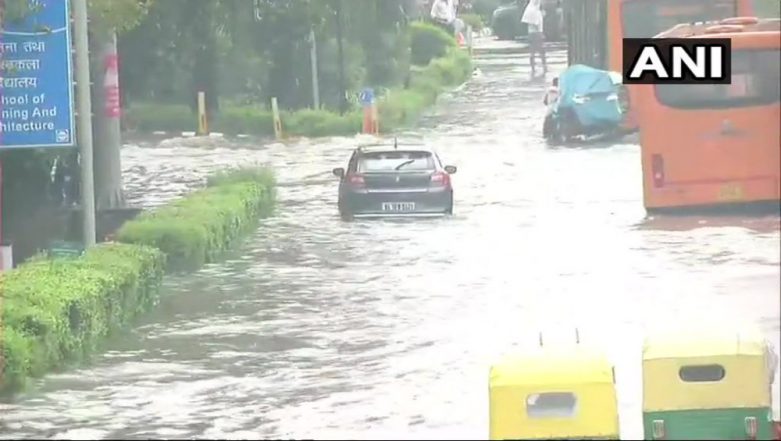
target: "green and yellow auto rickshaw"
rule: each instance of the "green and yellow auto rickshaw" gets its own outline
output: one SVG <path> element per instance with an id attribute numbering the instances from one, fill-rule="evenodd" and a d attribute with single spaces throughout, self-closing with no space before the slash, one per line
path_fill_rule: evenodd
<path id="1" fill-rule="evenodd" d="M 657 335 L 647 338 L 643 350 L 643 418 L 645 439 L 712 439 L 775 439 L 771 393 L 777 358 L 770 344 L 756 332 L 731 332 L 716 334 Z"/>

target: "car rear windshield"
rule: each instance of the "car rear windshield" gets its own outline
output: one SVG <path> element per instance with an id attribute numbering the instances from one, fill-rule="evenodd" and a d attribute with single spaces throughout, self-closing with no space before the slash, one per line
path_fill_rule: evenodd
<path id="1" fill-rule="evenodd" d="M 391 151 L 387 152 L 378 152 L 364 153 L 360 158 L 358 162 L 358 172 L 373 172 L 402 171 L 413 171 L 432 170 L 436 167 L 433 156 L 430 152 L 422 151 Z"/>
<path id="2" fill-rule="evenodd" d="M 656 85 L 656 96 L 660 103 L 670 107 L 686 109 L 725 108 L 767 105 L 778 103 L 781 96 L 780 75 L 781 63 L 779 49 L 748 50 L 750 49 L 733 51 L 732 56 L 731 84 L 700 84 Z"/>
<path id="3" fill-rule="evenodd" d="M 655 1 L 641 0 L 632 0 L 623 2 L 621 9 L 624 38 L 647 38 L 652 37 L 679 24 L 699 21 L 718 20 L 737 15 L 737 0 L 659 0 Z"/>

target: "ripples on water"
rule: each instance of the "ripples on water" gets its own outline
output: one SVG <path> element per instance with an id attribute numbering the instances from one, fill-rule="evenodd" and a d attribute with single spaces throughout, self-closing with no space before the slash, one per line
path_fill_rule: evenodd
<path id="1" fill-rule="evenodd" d="M 439 220 L 340 222 L 336 209 L 336 184 L 329 171 L 344 164 L 356 139 L 342 138 L 261 146 L 221 139 L 177 139 L 126 146 L 123 156 L 129 200 L 152 208 L 198 186 L 211 170 L 250 161 L 271 164 L 278 170 L 280 183 L 278 215 L 265 221 L 251 239 L 224 262 L 210 265 L 192 276 L 167 278 L 163 303 L 134 330 L 121 337 L 90 367 L 47 377 L 32 391 L 1 407 L 5 437 L 74 437 L 363 438 L 485 438 L 487 434 L 487 369 L 494 356 L 536 341 L 540 329 L 548 340 L 572 340 L 576 325 L 583 340 L 603 346 L 617 365 L 623 437 L 641 437 L 640 337 L 650 327 L 707 320 L 758 323 L 773 342 L 779 338 L 779 218 L 646 220 L 642 206 L 638 146 L 618 145 L 603 149 L 547 149 L 540 138 L 542 81 L 529 81 L 525 59 L 491 56 L 480 61 L 481 74 L 443 103 L 422 122 L 425 129 L 412 133 L 437 146 L 446 162 L 457 165 L 455 217 Z"/>

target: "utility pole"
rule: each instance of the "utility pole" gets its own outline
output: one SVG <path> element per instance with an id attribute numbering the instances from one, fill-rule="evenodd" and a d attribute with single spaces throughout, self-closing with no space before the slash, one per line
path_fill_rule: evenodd
<path id="1" fill-rule="evenodd" d="M 313 28 L 310 32 L 311 51 L 310 56 L 312 76 L 313 100 L 314 109 L 320 109 L 319 83 L 318 74 L 317 49 L 316 37 Z"/>
<path id="2" fill-rule="evenodd" d="M 342 26 L 341 14 L 342 10 L 342 0 L 336 0 L 336 27 L 338 47 L 339 78 L 340 102 L 340 113 L 343 114 L 347 111 L 347 102 L 345 81 L 344 60 Z"/>
<path id="3" fill-rule="evenodd" d="M 111 31 L 105 34 L 92 35 L 93 39 L 91 43 L 93 49 L 91 77 L 93 84 L 91 91 L 91 100 L 94 111 L 93 119 L 95 204 L 98 212 L 105 209 L 115 209 L 125 206 L 122 188 L 120 108 L 120 89 L 118 73 L 119 62 L 117 52 L 116 32 Z"/>
<path id="4" fill-rule="evenodd" d="M 83 238 L 85 249 L 96 244 L 95 200 L 94 193 L 93 146 L 91 91 L 88 28 L 88 19 L 87 0 L 71 0 L 73 9 L 75 62 L 76 74 L 76 88 L 78 116 L 78 140 L 80 148 L 81 188 L 81 196 L 83 231 Z"/>

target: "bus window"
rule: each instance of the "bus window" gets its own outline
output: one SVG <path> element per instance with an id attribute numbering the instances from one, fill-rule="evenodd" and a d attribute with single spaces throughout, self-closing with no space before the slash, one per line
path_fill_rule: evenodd
<path id="1" fill-rule="evenodd" d="M 780 81 L 781 62 L 778 49 L 769 49 L 755 50 L 746 50 L 732 51 L 732 84 L 717 85 L 705 84 L 683 85 L 655 85 L 656 96 L 660 103 L 669 107 L 685 109 L 720 108 L 758 106 L 778 103 L 781 99 L 781 88 Z"/>
<path id="2" fill-rule="evenodd" d="M 650 38 L 679 24 L 699 21 L 718 20 L 738 15 L 736 0 L 660 0 L 656 1 L 640 0 L 625 0 L 621 7 L 622 25 L 625 38 Z"/>

